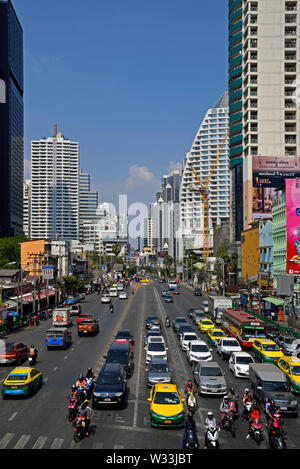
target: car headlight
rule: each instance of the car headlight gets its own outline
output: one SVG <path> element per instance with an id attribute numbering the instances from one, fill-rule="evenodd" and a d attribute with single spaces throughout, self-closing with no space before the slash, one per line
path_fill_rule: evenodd
<path id="1" fill-rule="evenodd" d="M 293 406 L 297 406 L 298 404 L 299 403 L 295 400 L 291 402 L 292 407 Z"/>
<path id="2" fill-rule="evenodd" d="M 95 397 L 100 397 L 100 393 L 99 392 L 95 392 L 93 393 Z"/>
<path id="3" fill-rule="evenodd" d="M 124 394 L 121 392 L 117 392 L 119 393 L 115 393 L 115 397 L 120 397 Z"/>

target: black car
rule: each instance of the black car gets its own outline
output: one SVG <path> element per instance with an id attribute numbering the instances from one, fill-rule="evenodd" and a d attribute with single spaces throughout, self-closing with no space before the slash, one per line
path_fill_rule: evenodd
<path id="1" fill-rule="evenodd" d="M 157 315 L 151 315 L 146 318 L 145 324 L 147 329 L 150 329 L 151 325 L 159 325 L 157 326 L 161 327 L 161 323 Z"/>
<path id="2" fill-rule="evenodd" d="M 181 327 L 180 325 L 177 331 L 179 339 L 180 337 L 180 335 L 186 332 L 194 332 L 193 328 L 191 327 L 193 326 L 187 325 L 182 325 Z"/>
<path id="3" fill-rule="evenodd" d="M 115 340 L 121 339 L 125 339 L 129 341 L 132 346 L 134 345 L 134 340 L 130 330 L 126 329 L 125 329 L 117 332 L 117 334 L 115 338 Z"/>
<path id="4" fill-rule="evenodd" d="M 170 295 L 166 295 L 165 298 L 165 302 L 168 303 L 173 303 L 173 297 Z"/>
<path id="5" fill-rule="evenodd" d="M 198 296 L 202 296 L 202 292 L 200 288 L 195 288 L 194 291 L 194 295 Z"/>
<path id="6" fill-rule="evenodd" d="M 110 347 L 107 354 L 108 355 L 103 357 L 106 358 L 106 364 L 114 364 L 116 363 L 121 365 L 126 373 L 126 376 L 129 377 L 131 376 L 133 369 L 133 353 L 131 350 L 129 343 L 113 343 Z"/>
<path id="7" fill-rule="evenodd" d="M 176 318 L 172 321 L 173 329 L 173 330 L 177 332 L 179 327 L 183 325 L 188 325 L 187 321 L 185 317 L 174 317 Z"/>
<path id="8" fill-rule="evenodd" d="M 118 404 L 121 408 L 125 407 L 127 390 L 127 383 L 126 374 L 121 365 L 116 363 L 105 364 L 101 371 L 96 382 L 95 387 L 92 398 L 93 409 L 102 404 Z"/>

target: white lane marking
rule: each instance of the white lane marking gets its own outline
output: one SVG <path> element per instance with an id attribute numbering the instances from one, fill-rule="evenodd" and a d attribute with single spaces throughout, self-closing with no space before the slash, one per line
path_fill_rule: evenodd
<path id="1" fill-rule="evenodd" d="M 31 435 L 22 435 L 16 444 L 13 449 L 23 449 L 31 437 Z"/>
<path id="2" fill-rule="evenodd" d="M 32 449 L 42 449 L 46 442 L 48 438 L 47 437 L 40 436 L 37 440 Z"/>
<path id="3" fill-rule="evenodd" d="M 65 355 L 64 360 L 68 358 L 68 356 L 66 356 Z"/>
<path id="4" fill-rule="evenodd" d="M 16 417 L 17 413 L 16 411 L 9 419 L 9 421 L 11 421 Z"/>
<path id="5" fill-rule="evenodd" d="M 124 446 L 120 445 L 114 445 L 114 449 L 124 449 Z"/>
<path id="6" fill-rule="evenodd" d="M 43 382 L 44 383 L 46 383 L 48 381 L 48 377 L 44 379 Z"/>
<path id="7" fill-rule="evenodd" d="M 71 351 L 73 352 L 75 349 L 76 348 L 72 348 Z"/>
<path id="8" fill-rule="evenodd" d="M 55 438 L 51 446 L 50 445 L 50 449 L 60 449 L 60 448 L 62 445 L 64 441 L 64 439 Z"/>
<path id="9" fill-rule="evenodd" d="M 8 433 L 1 439 L 0 444 L 0 449 L 5 449 L 8 445 L 15 435 L 14 433 Z"/>
<path id="10" fill-rule="evenodd" d="M 57 371 L 58 370 L 58 366 L 57 366 L 53 368 L 53 371 Z"/>

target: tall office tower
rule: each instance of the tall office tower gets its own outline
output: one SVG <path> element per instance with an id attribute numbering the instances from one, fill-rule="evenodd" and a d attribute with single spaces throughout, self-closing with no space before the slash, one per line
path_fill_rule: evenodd
<path id="1" fill-rule="evenodd" d="M 190 150 L 183 163 L 183 172 L 180 190 L 180 202 L 181 206 L 180 223 L 180 228 L 182 239 L 182 245 L 179 256 L 181 260 L 185 249 L 197 250 L 200 255 L 203 251 L 204 231 L 204 217 L 202 201 L 202 194 L 191 191 L 191 176 L 193 176 L 193 186 L 196 190 L 201 188 L 194 175 L 193 169 L 201 182 L 205 183 L 209 177 L 211 170 L 214 166 L 219 152 L 222 148 L 219 160 L 212 175 L 208 186 L 209 204 L 209 247 L 213 249 L 213 226 L 229 221 L 230 215 L 230 177 L 228 153 L 228 139 L 225 141 L 228 128 L 228 95 L 226 91 L 213 108 L 208 110 L 197 133 Z"/>
<path id="2" fill-rule="evenodd" d="M 84 173 L 82 169 L 80 169 L 79 180 L 79 218 L 80 222 L 79 229 L 79 234 L 80 240 L 83 240 L 83 221 L 94 220 L 97 218 L 98 198 L 98 192 L 91 191 L 90 177 L 90 173 Z"/>
<path id="3" fill-rule="evenodd" d="M 300 66 L 300 57 L 298 52 L 300 28 L 299 27 L 300 1 L 270 0 L 229 0 L 229 112 L 230 134 L 230 166 L 232 173 L 232 220 L 235 228 L 232 237 L 233 241 L 240 241 L 242 229 L 249 229 L 249 224 L 256 218 L 271 216 L 271 188 L 265 188 L 266 181 L 261 181 L 253 189 L 253 169 L 257 166 L 262 171 L 276 169 L 279 161 L 289 167 L 289 160 L 300 155 L 300 123 L 295 96 L 297 92 L 296 83 Z M 270 157 L 265 160 L 261 157 Z M 273 160 L 278 158 L 278 162 Z"/>
<path id="4" fill-rule="evenodd" d="M 31 181 L 32 180 L 28 179 L 24 182 L 23 187 L 24 190 L 23 195 L 23 227 L 24 235 L 27 237 L 31 236 L 30 235 L 30 228 L 31 212 L 30 207 L 31 209 Z"/>
<path id="5" fill-rule="evenodd" d="M 1 206 L 0 229 L 0 237 L 23 235 L 23 190 L 24 156 L 24 137 L 23 82 L 23 30 L 10 0 L 0 0 L 0 86 L 1 90 L 0 109 L 0 194 Z"/>
<path id="6" fill-rule="evenodd" d="M 31 208 L 31 239 L 54 239 L 58 236 L 61 241 L 79 240 L 79 143 L 65 139 L 61 132 L 57 132 L 57 127 L 53 126 L 53 136 L 36 141 L 31 141 L 31 173 L 32 185 Z"/>
<path id="7" fill-rule="evenodd" d="M 158 194 L 163 198 L 164 202 L 179 202 L 180 188 L 181 179 L 182 175 L 182 170 L 174 169 L 167 175 L 163 176 L 161 183 L 161 192 Z"/>

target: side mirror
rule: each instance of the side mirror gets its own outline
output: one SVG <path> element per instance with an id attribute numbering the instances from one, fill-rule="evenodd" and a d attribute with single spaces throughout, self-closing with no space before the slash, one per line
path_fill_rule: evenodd
<path id="1" fill-rule="evenodd" d="M 102 357 L 106 359 L 107 357 L 107 355 L 105 355 Z"/>
<path id="2" fill-rule="evenodd" d="M 151 398 L 148 398 L 147 401 L 151 402 Z"/>

